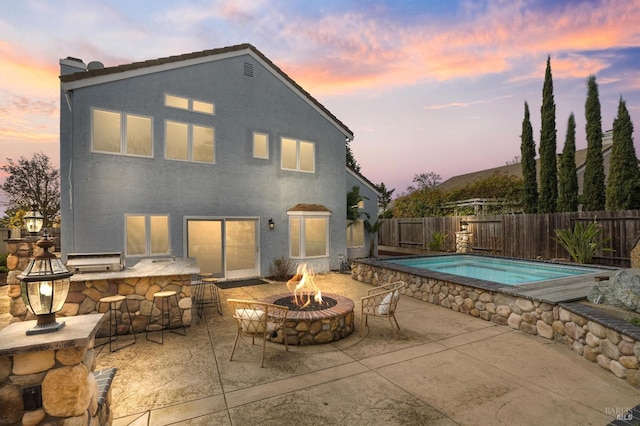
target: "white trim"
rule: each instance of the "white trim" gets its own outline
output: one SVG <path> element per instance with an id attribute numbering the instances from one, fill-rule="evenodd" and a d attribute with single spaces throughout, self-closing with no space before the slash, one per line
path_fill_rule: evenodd
<path id="1" fill-rule="evenodd" d="M 101 75 L 68 82 L 62 84 L 63 90 L 73 90 L 86 87 L 142 76 L 186 67 L 235 57 L 244 55 L 248 53 L 253 53 L 248 49 L 239 51 L 229 52 L 206 56 L 164 63 L 159 65 L 145 66 L 131 70 L 115 72 L 110 74 Z"/>
<path id="2" fill-rule="evenodd" d="M 348 167 L 346 167 L 346 171 L 350 174 L 357 180 L 369 189 L 375 193 L 379 196 L 381 196 L 382 195 L 377 188 L 376 188 L 372 186 L 367 182 L 362 179 L 359 175 Z"/>
<path id="3" fill-rule="evenodd" d="M 131 70 L 118 72 L 62 83 L 62 90 L 68 91 L 121 80 L 192 66 L 246 55 L 250 56 L 259 63 L 286 86 L 341 132 L 347 138 L 352 138 L 352 134 L 346 131 L 343 126 L 317 106 L 314 102 L 309 99 L 309 95 L 304 94 L 280 74 L 274 70 L 274 68 L 249 48 L 240 50 L 210 55 L 197 58 L 186 59 L 173 62 L 168 62 L 160 65 L 146 66 Z"/>
<path id="4" fill-rule="evenodd" d="M 221 235 L 222 241 L 220 241 L 223 258 L 222 259 L 222 269 L 220 279 L 225 280 L 232 278 L 244 278 L 244 276 L 237 276 L 233 273 L 229 274 L 227 270 L 226 233 L 226 226 L 229 221 L 256 221 L 255 247 L 256 251 L 256 267 L 251 271 L 256 271 L 256 275 L 250 276 L 260 276 L 262 262 L 261 259 L 261 239 L 262 235 L 261 226 L 262 220 L 260 216 L 212 216 L 195 215 L 191 216 L 182 216 L 183 238 L 183 252 L 186 256 L 188 252 L 188 221 L 216 221 L 221 223 Z"/>
<path id="5" fill-rule="evenodd" d="M 270 157 L 269 146 L 269 142 L 270 136 L 268 133 L 264 132 L 253 131 L 252 134 L 252 141 L 251 139 L 252 147 L 252 157 L 257 159 L 268 160 Z M 266 137 L 266 156 L 262 157 L 258 156 L 255 155 L 255 151 L 256 135 L 262 135 Z"/>
<path id="6" fill-rule="evenodd" d="M 165 118 L 164 121 L 164 149 L 163 158 L 167 161 L 177 161 L 194 163 L 205 164 L 216 164 L 216 128 L 212 126 L 207 126 Z M 167 150 L 169 145 L 167 142 L 167 136 L 168 134 L 167 127 L 169 123 L 179 124 L 187 126 L 187 159 L 177 158 L 171 158 L 167 157 Z M 193 151 L 194 127 L 197 127 L 205 129 L 211 129 L 213 132 L 213 137 L 212 144 L 213 156 L 212 161 L 195 160 L 193 157 Z"/>
<path id="7" fill-rule="evenodd" d="M 149 116 L 121 111 L 94 107 L 90 107 L 90 152 L 94 154 L 101 154 L 121 156 L 152 159 L 154 158 L 154 127 L 153 116 Z M 94 149 L 95 112 L 97 111 L 119 115 L 120 127 L 120 147 L 118 152 L 110 151 L 103 151 Z M 127 153 L 127 139 L 128 117 L 130 116 L 149 120 L 150 139 L 149 143 L 150 149 L 150 155 L 140 155 Z"/>
<path id="8" fill-rule="evenodd" d="M 316 173 L 316 142 L 312 141 L 293 138 L 292 137 L 280 136 L 280 166 L 281 170 L 292 171 L 303 173 Z M 296 145 L 296 168 L 288 168 L 284 167 L 283 163 L 284 157 L 283 140 L 287 140 L 294 141 Z M 313 149 L 312 153 L 313 155 L 312 162 L 313 170 L 305 170 L 301 169 L 301 144 L 303 143 L 312 145 Z"/>
<path id="9" fill-rule="evenodd" d="M 171 237 L 171 216 L 167 213 L 124 213 L 124 249 L 123 251 L 125 258 L 137 259 L 141 258 L 157 256 L 162 256 L 170 254 L 172 252 Z M 140 217 L 144 218 L 145 226 L 145 254 L 129 254 L 127 250 L 127 217 Z M 163 217 L 167 219 L 167 235 L 168 251 L 165 253 L 151 253 L 151 217 Z"/>
<path id="10" fill-rule="evenodd" d="M 304 217 L 313 216 L 331 216 L 333 212 L 327 211 L 287 211 L 287 215 L 290 216 L 306 216 Z"/>
<path id="11" fill-rule="evenodd" d="M 286 214 L 289 216 L 288 221 L 288 249 L 289 257 L 293 259 L 311 259 L 328 258 L 331 254 L 331 243 L 330 239 L 331 235 L 331 212 L 313 212 L 291 211 Z M 325 254 L 317 256 L 308 256 L 305 241 L 306 230 L 305 219 L 308 218 L 324 219 L 326 221 L 325 250 Z M 293 256 L 291 242 L 291 219 L 295 218 L 300 221 L 299 237 L 300 251 L 300 256 Z"/>

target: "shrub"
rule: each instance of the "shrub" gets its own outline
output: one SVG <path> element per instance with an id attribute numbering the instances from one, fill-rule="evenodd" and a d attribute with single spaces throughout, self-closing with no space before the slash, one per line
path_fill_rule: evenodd
<path id="1" fill-rule="evenodd" d="M 434 251 L 443 251 L 446 238 L 447 238 L 447 234 L 440 232 L 437 231 L 433 233 L 431 242 L 428 245 L 429 250 Z"/>
<path id="2" fill-rule="evenodd" d="M 586 226 L 581 222 L 575 222 L 574 230 L 566 229 L 555 229 L 556 240 L 562 247 L 566 249 L 573 260 L 578 263 L 585 264 L 591 262 L 597 251 L 612 251 L 604 246 L 609 242 L 609 238 L 603 239 L 598 239 L 602 233 L 602 229 L 598 227 L 596 222 L 591 222 Z"/>
<path id="3" fill-rule="evenodd" d="M 276 281 L 286 281 L 290 279 L 294 274 L 295 269 L 293 263 L 291 259 L 287 257 L 281 256 L 281 257 L 274 259 L 272 263 L 269 267 L 269 272 L 272 279 Z"/>
<path id="4" fill-rule="evenodd" d="M 0 267 L 7 267 L 7 254 L 2 254 L 4 255 L 0 255 Z"/>

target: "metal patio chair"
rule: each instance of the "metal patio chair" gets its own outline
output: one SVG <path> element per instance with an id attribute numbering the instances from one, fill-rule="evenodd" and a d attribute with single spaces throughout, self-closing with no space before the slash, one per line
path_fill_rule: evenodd
<path id="1" fill-rule="evenodd" d="M 360 336 L 362 336 L 363 324 L 368 326 L 368 316 L 383 317 L 387 317 L 391 325 L 393 332 L 397 337 L 397 331 L 393 324 L 394 321 L 398 330 L 400 329 L 395 314 L 396 307 L 399 300 L 400 292 L 406 285 L 402 280 L 395 282 L 379 286 L 368 290 L 368 295 L 361 298 L 362 309 L 361 313 Z"/>
<path id="2" fill-rule="evenodd" d="M 230 358 L 232 360 L 240 336 L 251 337 L 253 346 L 256 337 L 263 339 L 261 361 L 261 367 L 264 367 L 264 359 L 266 348 L 267 335 L 277 333 L 280 329 L 284 335 L 284 341 L 286 350 L 288 351 L 288 345 L 286 333 L 284 328 L 289 308 L 287 307 L 258 301 L 235 299 L 226 299 L 230 306 L 232 315 L 236 326 L 236 336 Z"/>

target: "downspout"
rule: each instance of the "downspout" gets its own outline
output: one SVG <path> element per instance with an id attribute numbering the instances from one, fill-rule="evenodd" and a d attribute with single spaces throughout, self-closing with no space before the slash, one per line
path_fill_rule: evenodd
<path id="1" fill-rule="evenodd" d="M 69 205 L 72 224 L 75 223 L 75 216 L 73 204 L 73 181 L 72 177 L 73 171 L 74 146 L 73 142 L 74 136 L 74 111 L 72 107 L 72 91 L 65 91 L 65 99 L 66 99 L 70 114 L 70 125 L 69 132 L 70 144 L 69 167 L 68 172 L 69 196 Z M 75 226 L 71 225 L 71 238 L 72 246 L 68 252 L 71 253 L 75 252 L 76 241 Z"/>

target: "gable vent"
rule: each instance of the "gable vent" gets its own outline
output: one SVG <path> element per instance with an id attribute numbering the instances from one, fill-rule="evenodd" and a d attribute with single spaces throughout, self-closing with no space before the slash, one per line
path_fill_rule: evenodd
<path id="1" fill-rule="evenodd" d="M 244 76 L 249 77 L 253 77 L 254 75 L 254 69 L 253 64 L 245 62 L 244 63 Z"/>

